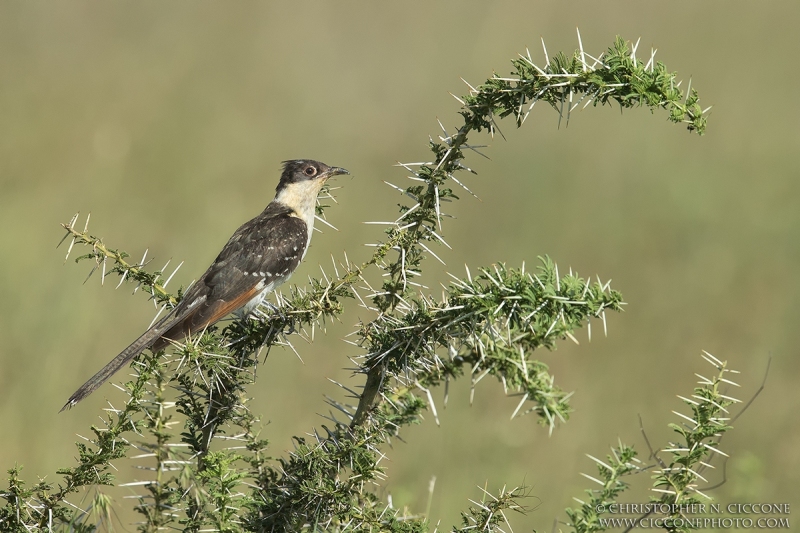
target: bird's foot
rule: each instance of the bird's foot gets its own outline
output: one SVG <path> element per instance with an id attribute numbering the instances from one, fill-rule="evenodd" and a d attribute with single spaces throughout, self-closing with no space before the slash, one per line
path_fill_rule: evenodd
<path id="1" fill-rule="evenodd" d="M 270 313 L 261 313 L 262 317 L 262 320 L 276 320 L 288 325 L 287 329 L 281 333 L 285 336 L 291 335 L 296 332 L 293 318 L 286 313 L 279 307 L 269 302 L 265 301 L 261 304 L 269 309 Z"/>

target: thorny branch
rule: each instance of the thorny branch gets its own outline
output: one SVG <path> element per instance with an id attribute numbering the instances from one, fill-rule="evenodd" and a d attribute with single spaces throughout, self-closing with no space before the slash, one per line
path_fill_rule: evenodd
<path id="1" fill-rule="evenodd" d="M 277 306 L 260 308 L 255 317 L 208 330 L 176 347 L 170 357 L 141 356 L 135 364 L 140 375 L 126 387 L 131 397 L 124 409 L 109 409 L 105 424 L 86 445 L 80 445 L 79 467 L 62 470 L 67 482 L 54 494 L 46 483 L 25 490 L 13 473 L 8 505 L 0 513 L 0 524 L 52 525 L 53 517 L 79 531 L 86 514 L 76 513 L 64 498 L 84 486 L 111 482 L 111 477 L 89 478 L 91 472 L 103 472 L 129 448 L 125 432 L 152 439 L 152 445 L 138 447 L 158 458 L 159 476 L 137 508 L 146 519 L 142 528 L 182 527 L 187 530 L 266 531 L 310 529 L 421 531 L 427 526 L 424 519 L 406 516 L 380 502 L 370 487 L 384 479 L 381 447 L 404 426 L 416 422 L 424 409 L 435 411 L 431 389 L 468 373 L 474 386 L 489 374 L 498 379 L 509 393 L 522 397 L 513 415 L 535 411 L 550 429 L 569 415 L 568 395 L 555 386 L 545 364 L 530 357 L 537 347 L 553 348 L 556 339 L 574 338 L 575 330 L 585 325 L 591 337 L 591 319 L 600 320 L 606 330 L 605 310 L 621 310 L 621 295 L 602 282 L 592 283 L 572 273 L 564 277 L 547 257 L 535 274 L 498 265 L 464 279 L 456 277 L 440 300 L 424 294 L 418 281 L 424 257 L 439 259 L 434 245 L 448 245 L 442 235 L 443 204 L 458 199 L 453 185 L 473 194 L 455 175 L 460 171 L 474 172 L 464 164 L 466 150 L 483 155 L 468 139 L 473 131 L 499 132 L 496 119 L 512 115 L 520 127 L 538 101 L 551 105 L 568 124 L 575 107 L 616 102 L 623 108 L 643 106 L 666 109 L 670 121 L 687 123 L 690 131 L 704 132 L 706 116 L 693 89 L 682 94 L 680 85 L 651 52 L 648 62 L 636 58 L 637 44 L 630 46 L 621 38 L 596 58 L 585 52 L 579 37 L 580 49 L 571 56 L 545 54 L 545 66 L 535 65 L 529 52 L 512 62 L 514 70 L 509 78 L 495 75 L 459 99 L 463 124 L 450 133 L 444 126 L 437 140 L 430 139 L 431 161 L 399 164 L 410 173 L 411 186 L 389 185 L 411 201 L 402 205 L 369 259 L 357 265 L 345 257 L 335 274 L 277 296 Z M 330 405 L 347 417 L 307 438 L 295 437 L 296 450 L 276 462 L 266 455 L 267 442 L 258 436 L 258 418 L 248 410 L 247 385 L 252 382 L 260 348 L 290 343 L 286 333 L 324 326 L 325 321 L 341 313 L 344 300 L 353 298 L 375 313 L 375 319 L 359 326 L 353 342 L 364 350 L 357 371 L 368 376 L 356 408 L 330 400 Z M 170 295 L 165 289 L 174 272 L 161 284 L 162 271 L 147 273 L 144 262 L 129 263 L 127 254 L 107 247 L 100 239 L 76 227 L 77 215 L 65 227 L 74 244 L 89 246 L 92 251 L 77 259 L 94 260 L 94 269 L 137 283 L 162 307 L 174 305 L 182 294 Z M 521 509 L 515 502 L 521 493 L 503 491 L 465 516 L 464 529 L 501 530 L 505 509 Z M 385 275 L 380 287 L 372 288 L 363 275 L 373 265 Z M 179 394 L 178 402 L 165 401 L 162 394 L 169 375 Z M 171 434 L 173 408 L 183 419 L 181 437 Z M 27 505 L 36 512 L 21 517 L 19 510 Z M 223 449 L 212 451 L 211 442 L 221 442 Z M 245 478 L 250 489 L 242 492 Z"/>

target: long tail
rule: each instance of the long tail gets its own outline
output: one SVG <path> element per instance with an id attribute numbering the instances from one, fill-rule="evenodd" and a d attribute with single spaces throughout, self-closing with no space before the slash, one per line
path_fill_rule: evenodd
<path id="1" fill-rule="evenodd" d="M 185 317 L 176 315 L 174 310 L 155 324 L 81 386 L 68 400 L 59 412 L 72 407 L 92 393 L 120 369 L 143 351 L 156 343 L 164 333 Z"/>

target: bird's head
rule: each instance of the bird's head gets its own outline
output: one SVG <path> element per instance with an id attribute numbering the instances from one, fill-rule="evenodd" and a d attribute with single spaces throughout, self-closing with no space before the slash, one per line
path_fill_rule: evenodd
<path id="1" fill-rule="evenodd" d="M 283 171 L 277 189 L 278 194 L 284 188 L 296 184 L 304 189 L 316 187 L 317 192 L 328 178 L 338 175 L 349 174 L 348 170 L 338 167 L 332 167 L 318 161 L 306 159 L 300 160 L 291 160 L 283 162 Z"/>
<path id="2" fill-rule="evenodd" d="M 338 175 L 349 174 L 348 170 L 338 167 L 332 167 L 318 161 L 307 160 L 293 160 L 285 161 L 283 171 L 276 192 L 275 200 L 290 207 L 299 213 L 312 212 L 318 195 L 325 182 L 330 178 Z"/>

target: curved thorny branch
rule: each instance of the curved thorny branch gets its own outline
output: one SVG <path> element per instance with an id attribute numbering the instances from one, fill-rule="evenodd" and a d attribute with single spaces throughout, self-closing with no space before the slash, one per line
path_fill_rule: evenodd
<path id="1" fill-rule="evenodd" d="M 595 319 L 606 327 L 605 310 L 620 311 L 622 296 L 600 281 L 593 283 L 571 272 L 563 277 L 547 257 L 535 272 L 495 265 L 453 280 L 440 299 L 424 294 L 418 280 L 426 256 L 440 260 L 435 247 L 447 244 L 443 235 L 444 204 L 459 199 L 453 190 L 467 187 L 455 176 L 462 171 L 474 173 L 465 163 L 465 154 L 482 148 L 468 141 L 473 131 L 499 132 L 496 120 L 511 115 L 520 127 L 537 101 L 551 105 L 567 123 L 578 105 L 617 103 L 622 107 L 644 106 L 667 109 L 669 121 L 687 123 L 690 131 L 704 132 L 706 118 L 693 89 L 684 97 L 674 76 L 651 54 L 647 62 L 636 58 L 636 48 L 619 39 L 596 59 L 581 48 L 572 55 L 545 56 L 543 67 L 535 64 L 529 53 L 513 61 L 510 77 L 493 76 L 459 99 L 463 124 L 429 141 L 430 161 L 400 164 L 412 182 L 407 186 L 389 185 L 407 199 L 368 259 L 357 265 L 346 258 L 306 287 L 292 287 L 271 307 L 261 307 L 253 317 L 209 329 L 177 346 L 168 354 L 141 355 L 133 366 L 139 375 L 125 387 L 130 397 L 123 409 L 107 409 L 106 427 L 94 430 L 95 437 L 80 446 L 79 466 L 60 471 L 66 479 L 56 492 L 47 483 L 28 489 L 12 481 L 14 496 L 0 514 L 0 524 L 16 522 L 45 527 L 53 518 L 75 529 L 92 526 L 86 515 L 66 505 L 65 498 L 82 487 L 113 483 L 107 469 L 133 445 L 143 451 L 139 460 L 154 461 L 157 479 L 148 483 L 136 509 L 144 516 L 143 531 L 175 526 L 190 530 L 260 531 L 369 529 L 419 531 L 426 529 L 425 519 L 404 516 L 379 500 L 370 487 L 384 479 L 381 448 L 402 426 L 418 421 L 423 410 L 430 409 L 436 417 L 432 388 L 469 374 L 473 386 L 490 374 L 521 399 L 513 415 L 535 411 L 550 429 L 569 416 L 568 394 L 557 387 L 545 364 L 531 356 L 538 347 L 553 348 L 557 339 L 575 339 L 575 331 Z M 349 298 L 375 313 L 373 319 L 358 326 L 352 342 L 363 350 L 356 370 L 368 377 L 355 407 L 330 400 L 330 405 L 345 415 L 307 438 L 295 437 L 295 451 L 276 461 L 267 456 L 267 443 L 258 434 L 259 419 L 248 409 L 247 386 L 252 383 L 261 348 L 290 343 L 290 332 L 306 335 L 340 313 Z M 148 273 L 143 261 L 129 264 L 127 254 L 107 247 L 100 239 L 77 227 L 77 216 L 64 226 L 73 245 L 91 246 L 91 252 L 78 258 L 93 260 L 95 269 L 137 283 L 161 306 L 175 305 L 182 293 L 168 294 L 162 272 Z M 464 530 L 477 526 L 486 531 L 497 531 L 505 521 L 503 509 L 519 509 L 515 501 L 522 491 L 502 491 L 465 517 Z M 373 266 L 384 276 L 380 287 L 371 287 L 363 274 Z M 177 401 L 166 399 L 167 383 L 177 388 Z"/>

